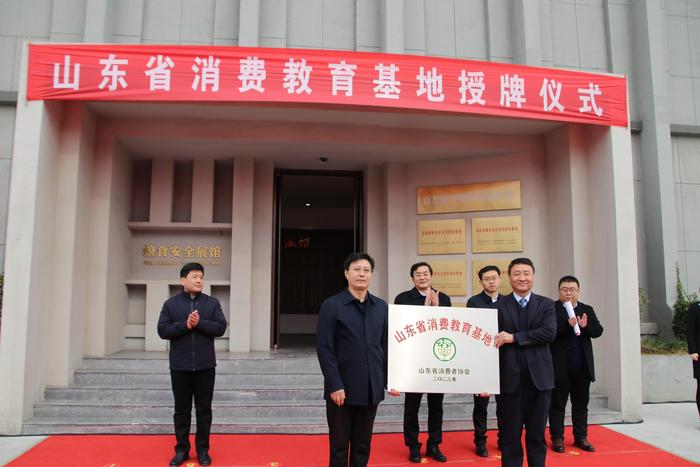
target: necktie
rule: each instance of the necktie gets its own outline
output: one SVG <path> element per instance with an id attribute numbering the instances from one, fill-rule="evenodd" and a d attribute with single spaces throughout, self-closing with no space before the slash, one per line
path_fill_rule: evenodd
<path id="1" fill-rule="evenodd" d="M 525 298 L 521 298 L 519 301 L 520 306 L 521 308 L 525 308 L 527 305 L 527 300 Z"/>

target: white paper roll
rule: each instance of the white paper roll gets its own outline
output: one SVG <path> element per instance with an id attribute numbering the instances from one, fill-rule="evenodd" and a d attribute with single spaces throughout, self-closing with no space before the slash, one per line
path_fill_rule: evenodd
<path id="1" fill-rule="evenodd" d="M 569 319 L 574 317 L 576 316 L 571 302 L 568 301 L 563 303 L 565 309 L 566 309 Z M 577 322 L 574 326 L 574 332 L 578 337 L 581 333 L 580 328 Z"/>

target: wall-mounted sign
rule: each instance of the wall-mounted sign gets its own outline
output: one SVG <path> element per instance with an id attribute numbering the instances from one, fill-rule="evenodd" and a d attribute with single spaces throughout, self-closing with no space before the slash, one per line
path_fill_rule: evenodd
<path id="1" fill-rule="evenodd" d="M 520 181 L 508 181 L 504 182 L 495 182 L 460 185 L 421 187 L 417 188 L 417 214 L 445 213 L 458 212 L 481 211 L 521 209 L 521 202 Z"/>
<path id="2" fill-rule="evenodd" d="M 466 262 L 463 260 L 441 260 L 439 261 L 431 261 L 430 264 L 433 269 L 432 282 L 432 286 L 436 289 L 450 296 L 466 296 Z"/>
<path id="3" fill-rule="evenodd" d="M 148 280 L 177 279 L 179 270 L 185 263 L 194 262 L 202 264 L 205 269 L 205 280 L 228 280 L 230 276 L 231 252 L 231 237 L 228 233 L 224 235 L 217 233 L 177 230 L 179 231 L 136 231 L 132 233 L 131 246 L 131 263 L 130 278 Z"/>
<path id="4" fill-rule="evenodd" d="M 441 254 L 451 254 L 466 253 L 466 223 L 465 219 L 449 219 L 445 220 L 438 220 L 418 221 L 418 255 Z"/>
<path id="5" fill-rule="evenodd" d="M 519 252 L 523 252 L 522 227 L 522 216 L 509 216 L 505 217 L 494 217 L 472 218 L 472 253 L 488 253 Z"/>
<path id="6" fill-rule="evenodd" d="M 482 268 L 489 265 L 495 265 L 500 269 L 501 273 L 499 292 L 504 295 L 508 294 L 512 292 L 508 277 L 508 266 L 511 260 L 510 258 L 487 258 L 483 259 L 474 259 L 472 262 L 472 294 L 474 295 L 481 292 L 483 288 L 479 282 L 478 271 Z"/>
<path id="7" fill-rule="evenodd" d="M 158 245 L 148 242 L 142 248 L 143 265 L 151 266 L 182 264 L 189 261 L 197 262 L 203 265 L 214 265 L 219 266 L 223 263 L 221 257 L 222 247 L 219 245 L 200 245 L 180 244 L 166 243 Z"/>

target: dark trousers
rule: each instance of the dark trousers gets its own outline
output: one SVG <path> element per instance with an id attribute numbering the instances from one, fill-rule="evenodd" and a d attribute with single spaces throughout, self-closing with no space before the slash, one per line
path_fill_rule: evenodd
<path id="1" fill-rule="evenodd" d="M 564 439 L 564 428 L 565 410 L 567 401 L 570 395 L 574 439 L 579 440 L 587 437 L 587 424 L 590 382 L 586 372 L 581 370 L 568 371 L 568 377 L 556 382 L 555 387 L 552 391 L 551 404 L 549 415 L 550 433 L 551 439 Z"/>
<path id="2" fill-rule="evenodd" d="M 369 460 L 373 425 L 378 406 L 359 406 L 345 405 L 339 406 L 331 401 L 326 401 L 326 412 L 329 431 L 330 454 L 329 467 L 365 467 Z"/>
<path id="3" fill-rule="evenodd" d="M 421 444 L 418 439 L 419 433 L 419 425 L 418 414 L 423 394 L 421 393 L 405 393 L 404 414 L 404 440 L 406 446 L 420 448 Z M 438 393 L 427 393 L 428 409 L 428 436 L 427 447 L 436 446 L 442 443 L 443 402 L 444 394 Z"/>
<path id="4" fill-rule="evenodd" d="M 474 427 L 474 439 L 475 445 L 485 444 L 487 439 L 487 412 L 490 396 L 482 397 L 475 394 L 473 397 L 473 411 L 472 415 Z M 497 406 L 496 411 L 498 431 L 497 433 L 499 446 L 501 441 L 501 417 L 498 403 Z"/>
<path id="5" fill-rule="evenodd" d="M 197 452 L 204 450 L 209 450 L 209 441 L 212 418 L 212 409 L 211 409 L 215 379 L 215 368 L 205 370 L 195 371 L 181 371 L 171 370 L 171 380 L 175 403 L 174 424 L 177 443 L 175 450 L 189 452 L 190 447 L 189 436 L 191 423 L 192 403 L 194 398 L 196 417 L 196 432 L 195 445 Z"/>
<path id="6" fill-rule="evenodd" d="M 699 416 L 700 414 L 700 379 L 696 379 L 696 385 L 697 383 L 696 392 L 696 403 L 698 410 Z"/>
<path id="7" fill-rule="evenodd" d="M 520 467 L 523 463 L 523 450 L 521 440 L 523 424 L 526 430 L 526 443 L 528 467 L 545 467 L 546 450 L 545 429 L 550 402 L 551 390 L 540 391 L 533 384 L 529 374 L 525 371 L 517 389 L 514 393 L 501 394 L 497 396 L 497 401 L 502 418 L 501 443 L 502 467 Z"/>

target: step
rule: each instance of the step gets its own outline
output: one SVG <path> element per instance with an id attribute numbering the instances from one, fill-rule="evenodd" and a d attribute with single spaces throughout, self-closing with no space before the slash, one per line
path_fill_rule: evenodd
<path id="1" fill-rule="evenodd" d="M 118 385 L 135 387 L 160 385 L 170 387 L 170 372 L 166 370 L 154 371 L 150 370 L 106 369 L 80 369 L 75 372 L 74 381 L 75 385 L 104 385 L 111 386 Z M 320 373 L 316 374 L 301 373 L 267 374 L 244 373 L 223 371 L 217 371 L 216 378 L 216 385 L 220 386 L 244 389 L 248 388 L 269 387 L 277 388 L 287 386 L 291 380 L 294 387 L 311 389 L 322 387 L 324 379 Z"/>
<path id="2" fill-rule="evenodd" d="M 86 419 L 123 418 L 133 417 L 134 420 L 147 419 L 162 417 L 172 413 L 172 401 L 137 402 L 117 404 L 112 402 L 94 401 L 53 400 L 37 403 L 34 407 L 34 417 L 41 418 L 71 419 L 76 418 Z M 241 418 L 268 419 L 273 420 L 279 417 L 304 419 L 310 417 L 325 417 L 325 404 L 320 395 L 316 398 L 311 400 L 290 401 L 286 400 L 266 401 L 257 401 L 253 404 L 247 401 L 222 401 L 215 399 L 212 410 L 220 417 L 236 419 Z M 466 398 L 449 400 L 443 404 L 444 412 L 456 417 L 465 418 L 471 414 L 471 407 Z M 379 416 L 403 416 L 403 400 L 399 398 L 384 401 L 380 406 Z M 423 404 L 419 412 L 427 416 L 427 404 Z"/>
<path id="3" fill-rule="evenodd" d="M 217 358 L 217 372 L 228 372 L 254 374 L 281 373 L 300 374 L 321 374 L 320 366 L 316 357 L 303 357 L 299 358 L 283 357 L 265 358 L 265 354 L 255 354 L 251 356 L 244 356 L 248 354 L 224 354 L 224 357 Z M 169 371 L 169 363 L 166 353 L 152 358 L 145 358 L 123 357 L 115 358 L 107 357 L 103 358 L 91 357 L 85 358 L 81 366 L 81 370 L 134 370 Z"/>
<path id="4" fill-rule="evenodd" d="M 172 417 L 162 417 L 155 419 L 147 419 L 138 421 L 115 419 L 97 421 L 83 420 L 60 421 L 35 418 L 25 423 L 23 427 L 23 435 L 70 434 L 173 434 Z M 279 417 L 271 421 L 262 421 L 258 419 L 224 419 L 215 413 L 212 428 L 212 433 L 234 433 L 238 434 L 253 433 L 286 434 L 327 434 L 327 423 L 325 417 L 311 417 L 300 420 Z M 378 416 L 375 421 L 373 433 L 400 433 L 403 429 L 403 417 Z M 622 423 L 622 418 L 620 412 L 609 410 L 589 411 L 589 424 Z M 472 418 L 462 419 L 445 416 L 443 423 L 443 431 L 473 431 Z M 494 415 L 487 418 L 487 424 L 490 430 L 494 430 L 498 424 Z M 421 431 L 427 431 L 427 422 L 422 415 L 420 425 Z M 569 415 L 565 419 L 565 425 L 571 425 L 571 419 Z M 197 430 L 193 423 L 192 432 Z"/>
<path id="5" fill-rule="evenodd" d="M 84 358 L 80 369 L 75 372 L 73 384 L 67 387 L 47 387 L 43 401 L 34 405 L 34 417 L 24 423 L 23 434 L 98 433 L 172 433 L 173 399 L 166 352 L 123 352 L 107 358 Z M 323 392 L 323 379 L 315 354 L 309 349 L 303 351 L 265 352 L 246 354 L 219 353 L 213 406 L 214 418 L 213 433 L 327 433 Z M 443 428 L 447 430 L 473 430 L 471 419 L 473 399 L 471 394 L 445 394 Z M 388 397 L 380 406 L 375 423 L 375 432 L 401 432 L 403 428 L 403 397 Z M 621 421 L 620 413 L 607 409 L 607 397 L 591 393 L 589 416 L 590 423 L 612 423 Z M 496 426 L 495 411 L 496 405 L 492 397 L 488 410 L 488 423 L 491 428 Z M 427 403 L 424 399 L 419 413 L 422 429 L 426 429 Z"/>

